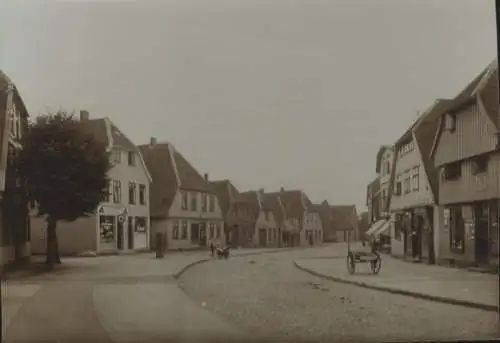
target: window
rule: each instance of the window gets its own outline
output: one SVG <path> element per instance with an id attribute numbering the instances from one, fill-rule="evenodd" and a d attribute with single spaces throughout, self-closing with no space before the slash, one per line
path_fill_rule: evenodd
<path id="1" fill-rule="evenodd" d="M 147 221 L 145 217 L 136 217 L 135 220 L 135 232 L 144 233 L 146 233 L 147 223 Z"/>
<path id="2" fill-rule="evenodd" d="M 482 156 L 478 156 L 473 159 L 472 163 L 473 173 L 474 175 L 486 172 L 488 168 L 489 155 L 482 155 Z"/>
<path id="3" fill-rule="evenodd" d="M 181 194 L 182 199 L 181 200 L 181 207 L 183 210 L 187 210 L 188 208 L 188 195 L 186 191 L 182 191 Z"/>
<path id="4" fill-rule="evenodd" d="M 419 189 L 419 166 L 412 168 L 412 187 L 413 191 L 418 191 Z"/>
<path id="5" fill-rule="evenodd" d="M 179 221 L 177 220 L 176 219 L 173 223 L 172 233 L 172 237 L 175 241 L 175 239 L 179 239 Z"/>
<path id="6" fill-rule="evenodd" d="M 196 192 L 192 192 L 191 195 L 191 210 L 193 211 L 197 211 L 197 206 L 198 194 Z"/>
<path id="7" fill-rule="evenodd" d="M 463 218 L 462 213 L 462 206 L 457 206 L 449 209 L 449 221 L 450 229 L 449 227 L 450 243 L 450 249 L 455 252 L 460 253 L 465 253 L 465 227 Z"/>
<path id="8" fill-rule="evenodd" d="M 105 198 L 104 196 L 104 201 L 106 202 L 110 202 L 111 193 L 110 189 L 111 187 L 111 183 L 109 179 L 107 180 L 106 181 L 106 185 L 104 190 L 106 193 Z"/>
<path id="9" fill-rule="evenodd" d="M 100 240 L 101 242 L 110 243 L 115 241 L 115 216 L 110 216 L 100 215 L 99 218 Z"/>
<path id="10" fill-rule="evenodd" d="M 129 151 L 128 154 L 128 165 L 131 166 L 135 166 L 135 152 L 131 151 Z"/>
<path id="11" fill-rule="evenodd" d="M 117 148 L 113 148 L 111 152 L 111 161 L 113 164 L 117 164 L 121 163 L 121 150 Z"/>
<path id="12" fill-rule="evenodd" d="M 445 130 L 452 132 L 454 132 L 456 128 L 456 115 L 452 114 L 446 114 L 445 119 Z"/>
<path id="13" fill-rule="evenodd" d="M 401 195 L 402 193 L 402 180 L 401 174 L 398 174 L 396 178 L 395 189 L 395 191 L 394 189 L 396 195 Z"/>
<path id="14" fill-rule="evenodd" d="M 214 238 L 214 229 L 215 231 L 214 225 L 213 223 L 209 223 L 209 238 L 212 239 Z"/>
<path id="15" fill-rule="evenodd" d="M 387 175 L 390 174 L 390 163 L 388 160 L 386 163 L 386 173 Z"/>
<path id="16" fill-rule="evenodd" d="M 212 194 L 210 194 L 209 197 L 209 212 L 214 212 L 215 210 L 215 196 Z"/>
<path id="17" fill-rule="evenodd" d="M 217 223 L 216 226 L 216 237 L 219 238 L 221 237 L 221 228 L 220 223 Z"/>
<path id="18" fill-rule="evenodd" d="M 129 182 L 129 204 L 135 204 L 136 202 L 136 184 L 133 182 Z"/>
<path id="19" fill-rule="evenodd" d="M 444 167 L 443 176 L 445 180 L 456 180 L 460 178 L 461 176 L 461 163 L 459 162 L 455 162 L 457 163 L 452 163 L 447 165 Z"/>
<path id="20" fill-rule="evenodd" d="M 207 195 L 206 193 L 202 193 L 202 197 L 201 210 L 204 212 L 208 211 L 207 210 Z"/>
<path id="21" fill-rule="evenodd" d="M 269 219 L 269 213 L 266 209 L 264 212 L 265 216 L 265 220 L 268 221 Z"/>
<path id="22" fill-rule="evenodd" d="M 113 201 L 116 205 L 117 204 L 121 203 L 121 181 L 117 180 L 113 180 Z"/>
<path id="23" fill-rule="evenodd" d="M 408 170 L 406 173 L 405 171 L 404 188 L 404 193 L 406 194 L 410 193 L 411 189 L 410 176 Z"/>
<path id="24" fill-rule="evenodd" d="M 146 185 L 141 184 L 140 186 L 139 184 L 139 201 L 140 205 L 146 205 Z"/>
<path id="25" fill-rule="evenodd" d="M 181 236 L 181 239 L 187 239 L 188 237 L 188 223 L 187 221 L 183 221 Z"/>

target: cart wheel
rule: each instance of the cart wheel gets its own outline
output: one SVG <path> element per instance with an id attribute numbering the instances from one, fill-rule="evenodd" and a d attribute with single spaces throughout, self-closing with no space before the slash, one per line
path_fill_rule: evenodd
<path id="1" fill-rule="evenodd" d="M 347 265 L 347 269 L 349 273 L 351 275 L 355 273 L 355 264 L 354 257 L 352 253 L 348 253 L 347 260 L 346 259 Z"/>
<path id="2" fill-rule="evenodd" d="M 381 266 L 382 262 L 380 256 L 376 256 L 378 257 L 376 259 L 371 261 L 370 263 L 370 267 L 373 274 L 375 275 L 379 273 Z"/>

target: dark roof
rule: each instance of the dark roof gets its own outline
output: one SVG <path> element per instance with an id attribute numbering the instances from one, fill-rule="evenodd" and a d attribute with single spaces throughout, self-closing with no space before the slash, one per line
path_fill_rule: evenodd
<path id="1" fill-rule="evenodd" d="M 234 199 L 239 193 L 235 186 L 228 180 L 218 180 L 209 182 L 211 187 L 212 187 L 213 191 L 217 196 L 218 200 L 223 216 L 226 216 L 231 206 L 231 202 L 235 200 Z"/>
<path id="2" fill-rule="evenodd" d="M 438 200 L 438 176 L 439 172 L 438 169 L 434 168 L 433 163 L 430 157 L 430 153 L 432 148 L 434 138 L 438 129 L 439 123 L 439 119 L 447 110 L 452 102 L 452 100 L 439 99 L 431 109 L 427 113 L 423 115 L 414 129 L 415 138 L 422 158 L 423 167 L 428 179 L 434 199 L 434 200 Z"/>
<path id="3" fill-rule="evenodd" d="M 330 206 L 330 214 L 332 223 L 331 223 L 333 231 L 346 230 L 356 230 L 358 226 L 358 219 L 355 205 L 337 205 L 335 206 Z"/>
<path id="4" fill-rule="evenodd" d="M 126 150 L 135 151 L 137 150 L 137 148 L 134 143 L 133 143 L 110 121 L 110 129 L 113 141 L 113 146 L 116 146 Z"/>
<path id="5" fill-rule="evenodd" d="M 295 217 L 302 218 L 306 209 L 311 205 L 311 203 L 307 196 L 300 190 L 284 190 L 282 191 L 268 194 L 273 195 L 277 195 L 281 202 L 284 207 L 287 217 Z"/>
<path id="6" fill-rule="evenodd" d="M 280 198 L 279 193 L 273 192 L 275 193 L 264 193 L 262 196 L 264 203 L 265 203 L 269 204 L 272 209 L 273 213 L 273 215 L 278 225 L 282 225 L 285 218 L 285 210 Z"/>
<path id="7" fill-rule="evenodd" d="M 151 187 L 150 196 L 150 210 L 152 216 L 166 215 L 171 205 L 178 188 L 186 190 L 191 190 L 209 193 L 216 194 L 213 188 L 183 156 L 169 143 L 158 143 L 153 146 L 147 145 L 138 146 L 153 180 L 154 187 Z M 177 185 L 177 175 L 179 179 L 179 185 Z"/>
<path id="8" fill-rule="evenodd" d="M 106 126 L 106 122 L 104 118 L 101 118 L 97 119 L 93 119 L 85 120 L 81 121 L 82 124 L 86 132 L 93 135 L 94 139 L 102 143 L 107 145 L 109 144 L 109 140 L 107 134 Z"/>
<path id="9" fill-rule="evenodd" d="M 498 82 L 498 63 L 490 72 L 487 79 L 478 94 L 484 106 L 486 113 L 494 124 L 496 129 L 500 131 L 499 103 Z"/>

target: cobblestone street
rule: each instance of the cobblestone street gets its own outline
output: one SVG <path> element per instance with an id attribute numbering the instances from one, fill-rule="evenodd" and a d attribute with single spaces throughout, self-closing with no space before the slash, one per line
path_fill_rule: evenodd
<path id="1" fill-rule="evenodd" d="M 321 279 L 294 268 L 292 259 L 305 254 L 298 252 L 288 253 L 245 257 L 197 265 L 181 276 L 180 285 L 185 292 L 208 310 L 224 318 L 244 332 L 263 338 L 291 341 L 296 340 L 314 340 L 329 341 L 333 339 L 352 340 L 410 340 L 476 339 L 496 337 L 498 332 L 498 317 L 496 313 L 391 294 Z"/>

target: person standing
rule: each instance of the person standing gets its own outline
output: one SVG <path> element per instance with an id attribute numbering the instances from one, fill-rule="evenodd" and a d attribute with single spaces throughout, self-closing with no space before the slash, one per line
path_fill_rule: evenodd
<path id="1" fill-rule="evenodd" d="M 215 247 L 213 243 L 214 242 L 210 242 L 210 244 L 211 256 L 214 257 Z"/>

